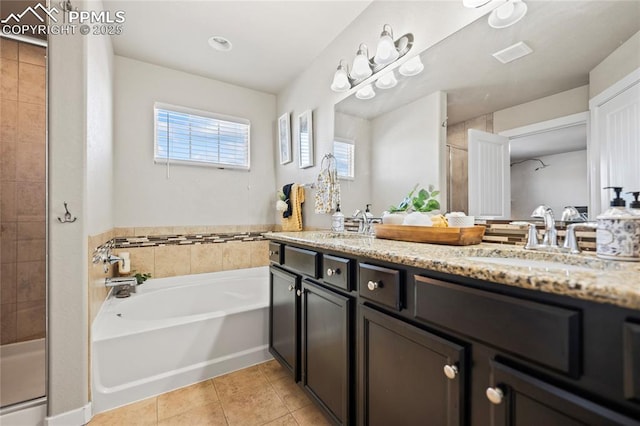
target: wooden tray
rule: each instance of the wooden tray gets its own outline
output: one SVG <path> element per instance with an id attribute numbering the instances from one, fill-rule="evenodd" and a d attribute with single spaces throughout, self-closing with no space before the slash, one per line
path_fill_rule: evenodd
<path id="1" fill-rule="evenodd" d="M 375 234 L 376 238 L 425 243 L 452 245 L 472 245 L 481 243 L 485 228 L 484 226 L 462 227 L 440 227 L 418 226 L 375 224 Z"/>

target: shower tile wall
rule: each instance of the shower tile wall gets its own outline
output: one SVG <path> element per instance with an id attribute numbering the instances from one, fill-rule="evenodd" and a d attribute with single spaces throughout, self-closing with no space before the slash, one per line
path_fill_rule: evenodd
<path id="1" fill-rule="evenodd" d="M 45 188 L 45 165 L 46 153 L 45 130 L 45 49 L 0 38 L 1 83 L 0 92 L 0 227 L 1 234 L 0 259 L 0 312 L 1 318 L 0 343 L 4 344 L 44 337 L 45 331 Z"/>

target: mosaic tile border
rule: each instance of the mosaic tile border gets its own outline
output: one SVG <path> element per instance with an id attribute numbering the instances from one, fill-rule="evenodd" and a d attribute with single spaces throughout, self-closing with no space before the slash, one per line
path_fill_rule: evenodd
<path id="1" fill-rule="evenodd" d="M 150 236 L 116 237 L 111 241 L 113 248 L 117 249 L 147 247 L 178 246 L 237 242 L 244 242 L 261 241 L 265 240 L 261 232 L 235 232 L 231 233 L 213 233 L 191 234 L 182 234 Z"/>

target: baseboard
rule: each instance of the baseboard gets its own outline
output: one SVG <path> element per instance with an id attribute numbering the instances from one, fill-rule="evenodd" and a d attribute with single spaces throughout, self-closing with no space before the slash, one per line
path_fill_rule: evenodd
<path id="1" fill-rule="evenodd" d="M 86 425 L 91 420 L 92 416 L 91 404 L 90 402 L 82 407 L 53 416 L 45 418 L 45 426 L 79 426 Z"/>
<path id="2" fill-rule="evenodd" d="M 44 421 L 46 414 L 46 401 L 40 404 L 24 408 L 5 414 L 0 415 L 0 425 L 23 426 L 44 426 Z"/>

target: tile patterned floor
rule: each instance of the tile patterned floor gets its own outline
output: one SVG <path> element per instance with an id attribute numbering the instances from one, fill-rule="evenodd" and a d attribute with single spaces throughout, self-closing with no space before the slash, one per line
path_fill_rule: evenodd
<path id="1" fill-rule="evenodd" d="M 274 359 L 267 362 L 179 389 L 148 399 L 96 415 L 89 424 L 90 426 L 137 425 L 177 426 L 181 425 L 198 426 L 203 425 L 240 426 L 321 426 L 330 424 L 322 414 L 282 367 Z"/>

